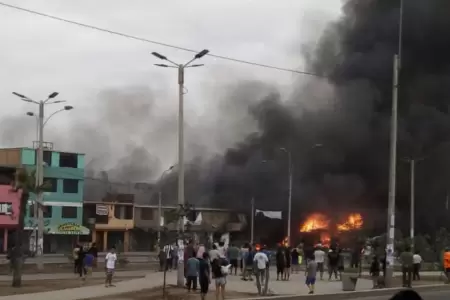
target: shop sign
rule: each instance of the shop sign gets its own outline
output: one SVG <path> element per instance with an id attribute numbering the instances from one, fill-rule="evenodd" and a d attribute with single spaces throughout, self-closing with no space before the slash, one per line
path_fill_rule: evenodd
<path id="1" fill-rule="evenodd" d="M 58 226 L 58 231 L 61 232 L 75 232 L 80 231 L 82 230 L 82 226 L 78 224 L 74 223 L 65 223 Z"/>
<path id="2" fill-rule="evenodd" d="M 0 203 L 0 215 L 11 215 L 12 213 L 12 203 Z"/>
<path id="3" fill-rule="evenodd" d="M 107 205 L 103 205 L 97 204 L 96 207 L 96 215 L 105 216 L 109 215 L 108 214 L 108 207 Z"/>

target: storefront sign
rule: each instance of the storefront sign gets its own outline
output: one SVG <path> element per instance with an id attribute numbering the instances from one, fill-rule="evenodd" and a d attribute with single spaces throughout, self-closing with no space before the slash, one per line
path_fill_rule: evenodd
<path id="1" fill-rule="evenodd" d="M 0 215 L 11 215 L 12 213 L 12 203 L 0 203 Z"/>
<path id="2" fill-rule="evenodd" d="M 87 235 L 91 232 L 90 231 L 89 229 L 79 224 L 71 222 L 67 222 L 69 223 L 64 223 L 57 226 L 51 226 L 47 229 L 48 234 L 54 234 L 59 235 L 57 234 L 64 235 Z"/>
<path id="3" fill-rule="evenodd" d="M 67 232 L 72 232 L 81 231 L 81 225 L 74 223 L 65 223 L 58 226 L 58 231 L 62 233 Z"/>
<path id="4" fill-rule="evenodd" d="M 107 205 L 103 205 L 97 204 L 96 207 L 96 215 L 104 216 L 108 215 L 108 207 Z"/>

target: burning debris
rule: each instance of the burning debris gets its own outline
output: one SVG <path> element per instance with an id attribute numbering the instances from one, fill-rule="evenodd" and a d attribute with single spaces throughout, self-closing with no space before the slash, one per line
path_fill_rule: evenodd
<path id="1" fill-rule="evenodd" d="M 361 229 L 364 223 L 362 215 L 358 213 L 352 213 L 347 216 L 343 223 L 333 223 L 336 225 L 332 226 L 329 224 L 333 224 L 332 220 L 324 214 L 320 213 L 314 213 L 307 217 L 306 221 L 300 226 L 300 233 L 317 233 L 320 237 L 320 242 L 325 246 L 329 246 L 331 242 L 331 234 L 338 234 L 342 232 L 347 232 Z"/>

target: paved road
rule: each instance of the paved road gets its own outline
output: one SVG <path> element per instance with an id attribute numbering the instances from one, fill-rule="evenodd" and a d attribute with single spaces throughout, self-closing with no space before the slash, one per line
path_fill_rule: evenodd
<path id="1" fill-rule="evenodd" d="M 423 300 L 446 300 L 450 299 L 450 291 L 435 291 L 431 292 L 424 292 L 419 294 L 422 296 Z M 393 296 L 381 296 L 377 297 L 368 297 L 353 299 L 356 300 L 388 300 Z M 409 299 L 404 299 L 407 300 Z"/>

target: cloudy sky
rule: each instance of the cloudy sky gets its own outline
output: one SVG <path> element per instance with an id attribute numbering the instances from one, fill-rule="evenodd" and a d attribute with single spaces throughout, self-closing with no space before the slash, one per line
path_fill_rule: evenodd
<path id="1" fill-rule="evenodd" d="M 0 98 L 3 104 L 0 112 L 1 146 L 29 146 L 35 134 L 34 121 L 23 114 L 36 108 L 32 105 L 22 102 L 10 93 L 15 91 L 39 100 L 54 91 L 60 92 L 58 99 L 66 100 L 76 109 L 56 115 L 46 127 L 47 140 L 55 141 L 55 148 L 74 147 L 81 151 L 96 151 L 98 155 L 105 152 L 123 153 L 128 150 L 117 143 L 145 146 L 166 165 L 176 160 L 176 123 L 177 91 L 176 70 L 153 67 L 158 60 L 149 53 L 157 51 L 177 62 L 184 62 L 192 58 L 192 53 L 134 40 L 65 23 L 0 6 L 0 63 Z M 197 50 L 208 49 L 214 54 L 281 67 L 302 70 L 304 65 L 302 54 L 304 50 L 313 48 L 326 24 L 339 16 L 341 0 L 213 0 L 162 0 L 0 0 L 2 2 L 60 17 L 173 45 Z M 206 67 L 187 70 L 186 78 L 186 119 L 191 129 L 199 126 L 210 129 L 209 135 L 215 135 L 211 128 L 234 125 L 221 123 L 222 104 L 216 106 L 216 101 L 241 82 L 258 81 L 279 87 L 287 92 L 294 82 L 302 79 L 300 75 L 252 66 L 205 56 L 201 61 Z M 142 138 L 140 126 L 151 132 L 164 132 L 164 138 L 156 134 Z M 47 108 L 47 115 L 57 108 L 55 104 Z M 87 135 L 92 135 L 91 140 L 82 140 Z"/>

